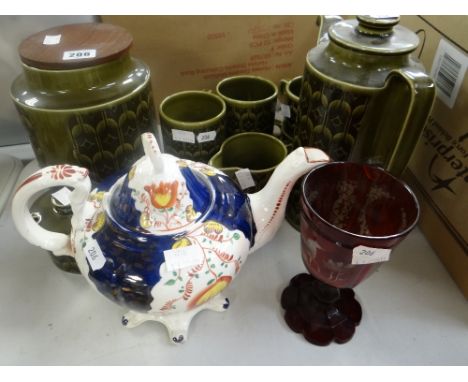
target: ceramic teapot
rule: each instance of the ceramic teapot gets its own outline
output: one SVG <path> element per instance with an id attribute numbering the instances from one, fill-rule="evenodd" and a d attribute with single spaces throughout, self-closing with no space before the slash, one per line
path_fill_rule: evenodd
<path id="1" fill-rule="evenodd" d="M 328 156 L 318 149 L 299 147 L 278 166 L 266 186 L 255 194 L 245 194 L 230 178 L 214 167 L 182 159 L 160 152 L 156 139 L 151 133 L 144 133 L 142 139 L 145 155 L 136 162 L 127 173 L 111 184 L 104 182 L 92 190 L 87 169 L 66 164 L 46 167 L 29 176 L 17 189 L 12 204 L 12 213 L 15 225 L 22 236 L 31 243 L 56 254 L 74 256 L 80 271 L 94 288 L 110 300 L 129 308 L 129 312 L 122 317 L 122 325 L 134 327 L 148 320 L 159 321 L 167 327 L 171 340 L 175 343 L 185 342 L 190 321 L 195 314 L 204 309 L 223 311 L 229 307 L 229 300 L 220 294 L 239 272 L 249 255 L 271 239 L 283 220 L 287 198 L 295 181 L 314 167 L 329 160 Z M 54 186 L 66 186 L 74 189 L 70 196 L 72 214 L 70 235 L 48 231 L 38 225 L 30 215 L 28 207 L 39 192 Z"/>
<path id="2" fill-rule="evenodd" d="M 413 54 L 419 44 L 419 37 L 413 32 L 399 24 L 399 16 L 359 16 L 355 19 L 344 20 L 336 16 L 322 16 L 317 46 L 308 52 L 300 95 L 296 134 L 302 146 L 312 146 L 324 150 L 333 160 L 362 162 L 380 166 L 396 176 L 400 175 L 405 168 L 427 120 L 435 97 L 435 87 L 431 78 L 427 75 L 423 66 Z"/>

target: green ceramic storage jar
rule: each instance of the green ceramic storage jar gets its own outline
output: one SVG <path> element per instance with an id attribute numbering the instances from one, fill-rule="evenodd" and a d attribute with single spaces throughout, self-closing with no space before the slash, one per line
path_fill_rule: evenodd
<path id="1" fill-rule="evenodd" d="M 143 153 L 140 136 L 144 132 L 156 132 L 156 121 L 150 81 L 150 70 L 144 62 L 130 56 L 129 52 L 133 39 L 129 32 L 118 26 L 100 23 L 88 23 L 60 26 L 43 31 L 24 39 L 18 48 L 23 67 L 23 73 L 15 79 L 11 87 L 11 95 L 27 132 L 40 167 L 55 164 L 73 164 L 88 168 L 93 181 L 98 182 L 110 175 L 127 170 Z"/>

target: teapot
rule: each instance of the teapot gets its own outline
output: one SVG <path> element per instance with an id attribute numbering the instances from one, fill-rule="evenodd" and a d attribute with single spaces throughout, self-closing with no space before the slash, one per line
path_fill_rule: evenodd
<path id="1" fill-rule="evenodd" d="M 316 147 L 325 151 L 333 160 L 363 162 L 379 166 L 398 177 L 405 168 L 427 120 L 435 98 L 435 87 L 431 78 L 427 75 L 423 66 L 412 54 L 418 47 L 419 39 L 415 33 L 399 24 L 399 16 L 359 16 L 355 19 L 344 20 L 336 16 L 323 16 L 321 20 L 317 46 L 308 52 L 300 94 L 298 115 L 295 136 L 299 136 L 300 145 Z"/>
<path id="2" fill-rule="evenodd" d="M 56 256 L 74 256 L 81 273 L 95 290 L 114 302 L 124 306 L 130 310 L 122 317 L 122 324 L 127 327 L 134 327 L 148 320 L 157 321 L 165 325 L 173 344 L 186 341 L 190 322 L 194 315 L 203 310 L 226 311 L 230 302 L 221 293 L 238 274 L 249 254 L 266 244 L 275 234 L 283 220 L 287 198 L 295 181 L 316 166 L 330 160 L 320 149 L 301 147 L 289 154 L 277 168 L 264 188 L 254 194 L 246 194 L 226 175 L 216 168 L 161 152 L 153 134 L 145 133 L 141 136 L 145 155 L 134 163 L 128 172 L 115 181 L 103 181 L 92 190 L 88 169 L 66 164 L 49 166 L 34 173 L 19 185 L 12 202 L 12 216 L 19 233 L 29 242 L 51 252 Z M 72 211 L 70 235 L 49 231 L 39 226 L 31 216 L 28 207 L 41 191 L 57 186 L 74 188 L 69 197 Z"/>

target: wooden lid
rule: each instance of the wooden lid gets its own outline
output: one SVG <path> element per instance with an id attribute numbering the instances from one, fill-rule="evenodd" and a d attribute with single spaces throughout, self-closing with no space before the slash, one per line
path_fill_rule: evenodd
<path id="1" fill-rule="evenodd" d="M 93 66 L 111 61 L 118 58 L 129 50 L 133 41 L 132 35 L 128 31 L 121 27 L 109 24 L 99 23 L 84 23 L 80 24 L 73 24 L 56 27 L 34 34 L 22 41 L 18 49 L 22 62 L 35 68 L 53 70 L 66 70 Z"/>

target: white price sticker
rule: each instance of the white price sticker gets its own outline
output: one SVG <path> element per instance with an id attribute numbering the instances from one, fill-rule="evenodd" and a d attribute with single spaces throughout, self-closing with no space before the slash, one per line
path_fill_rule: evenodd
<path id="1" fill-rule="evenodd" d="M 200 264 L 204 261 L 204 256 L 202 248 L 198 245 L 190 245 L 183 247 L 177 248 L 164 251 L 165 263 L 168 271 L 174 271 L 185 268 L 193 266 Z"/>
<path id="2" fill-rule="evenodd" d="M 85 49 L 81 50 L 69 51 L 64 51 L 62 59 L 65 60 L 70 60 L 87 59 L 96 57 L 96 49 Z"/>
<path id="3" fill-rule="evenodd" d="M 172 139 L 175 141 L 190 143 L 195 143 L 195 134 L 191 131 L 180 130 L 176 129 L 172 129 Z"/>
<path id="4" fill-rule="evenodd" d="M 438 46 L 432 65 L 431 76 L 434 80 L 437 90 L 437 97 L 443 101 L 448 107 L 453 108 L 459 92 L 464 80 L 466 70 L 468 66 L 468 55 L 443 39 L 441 39 Z"/>
<path id="5" fill-rule="evenodd" d="M 290 106 L 285 104 L 281 104 L 281 111 L 282 115 L 286 118 L 290 118 L 291 117 Z"/>
<path id="6" fill-rule="evenodd" d="M 369 264 L 379 262 L 383 262 L 388 261 L 390 257 L 391 249 L 374 248 L 370 247 L 362 246 L 358 246 L 353 249 L 352 264 Z"/>
<path id="7" fill-rule="evenodd" d="M 216 131 L 211 131 L 207 132 L 199 133 L 197 136 L 197 141 L 200 143 L 214 141 L 216 137 Z"/>
<path id="8" fill-rule="evenodd" d="M 241 169 L 235 172 L 236 177 L 242 189 L 243 190 L 255 186 L 255 182 L 249 169 L 245 168 L 246 169 Z"/>
<path id="9" fill-rule="evenodd" d="M 60 43 L 61 38 L 61 34 L 57 35 L 47 35 L 45 36 L 43 41 L 43 45 L 56 45 Z"/>
<path id="10" fill-rule="evenodd" d="M 106 259 L 103 254 L 99 246 L 95 240 L 87 240 L 84 249 L 85 255 L 93 271 L 101 269 L 106 263 Z"/>
<path id="11" fill-rule="evenodd" d="M 51 196 L 64 206 L 70 205 L 70 195 L 72 192 L 71 190 L 66 187 L 64 187 L 52 194 L 51 195 Z"/>

